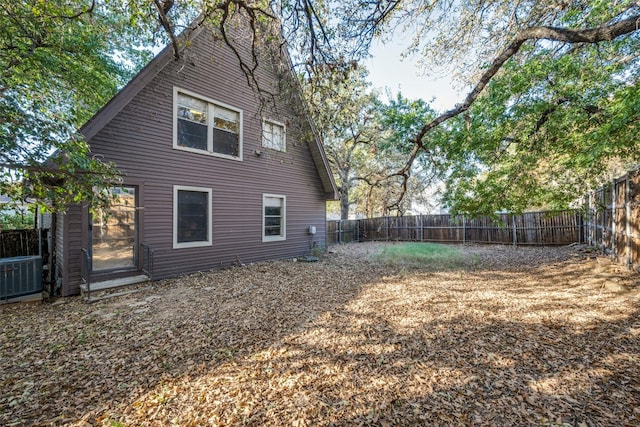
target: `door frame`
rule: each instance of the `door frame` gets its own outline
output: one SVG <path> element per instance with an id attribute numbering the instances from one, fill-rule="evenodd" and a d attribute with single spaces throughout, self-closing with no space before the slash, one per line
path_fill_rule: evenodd
<path id="1" fill-rule="evenodd" d="M 90 264 L 91 268 L 90 275 L 92 281 L 131 276 L 140 273 L 141 269 L 141 260 L 139 247 L 141 242 L 143 242 L 143 216 L 140 211 L 142 210 L 141 204 L 142 198 L 142 182 L 134 181 L 127 181 L 118 186 L 112 186 L 110 187 L 135 188 L 135 211 L 134 215 L 135 229 L 133 247 L 133 265 L 130 266 L 118 267 L 100 270 L 94 270 L 93 265 L 93 243 L 92 216 L 88 208 L 84 209 L 83 216 L 83 229 L 85 234 L 84 245 L 88 249 L 90 256 Z"/>

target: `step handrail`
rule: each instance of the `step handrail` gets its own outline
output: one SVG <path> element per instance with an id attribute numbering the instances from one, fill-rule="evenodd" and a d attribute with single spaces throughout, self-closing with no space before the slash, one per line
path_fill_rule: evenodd
<path id="1" fill-rule="evenodd" d="M 145 243 L 140 244 L 142 256 L 141 272 L 148 276 L 150 280 L 153 280 L 154 255 L 154 251 L 149 244 Z"/>

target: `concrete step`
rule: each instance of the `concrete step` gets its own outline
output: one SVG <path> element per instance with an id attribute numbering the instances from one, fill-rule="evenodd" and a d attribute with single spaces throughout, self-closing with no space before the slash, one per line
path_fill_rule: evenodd
<path id="1" fill-rule="evenodd" d="M 97 282 L 92 282 L 90 285 L 90 289 L 91 293 L 101 291 L 110 290 L 116 288 L 127 286 L 144 282 L 149 281 L 149 277 L 145 275 L 141 274 L 140 275 L 124 277 L 120 278 Z M 87 292 L 87 284 L 81 284 L 80 288 L 83 294 Z"/>
<path id="2" fill-rule="evenodd" d="M 92 296 L 86 300 L 89 302 L 95 302 L 107 299 L 131 294 L 139 292 L 145 290 L 151 289 L 151 287 L 140 288 L 110 293 L 104 293 L 97 296 Z"/>

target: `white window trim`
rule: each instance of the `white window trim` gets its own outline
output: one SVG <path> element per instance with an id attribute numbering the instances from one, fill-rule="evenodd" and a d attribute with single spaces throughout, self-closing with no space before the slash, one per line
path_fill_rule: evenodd
<path id="1" fill-rule="evenodd" d="M 286 240 L 286 196 L 278 194 L 268 194 L 264 193 L 262 200 L 262 214 L 261 212 L 262 220 L 262 242 L 282 241 Z M 281 234 L 280 236 L 265 236 L 265 198 L 278 198 L 282 200 L 282 207 L 283 211 L 282 215 Z"/>
<path id="2" fill-rule="evenodd" d="M 212 189 L 210 188 L 175 185 L 173 187 L 173 249 L 177 249 L 197 247 L 212 246 Z M 194 191 L 208 193 L 208 233 L 206 241 L 190 242 L 178 242 L 178 191 Z"/>
<path id="3" fill-rule="evenodd" d="M 284 123 L 274 120 L 263 118 L 262 123 L 262 147 L 265 148 L 271 149 L 276 151 L 285 152 L 287 151 L 287 142 L 286 144 L 287 138 L 286 139 L 287 131 L 286 126 Z M 266 123 L 274 125 L 281 126 L 283 130 L 283 141 L 284 145 L 283 149 L 274 148 L 270 146 L 265 145 L 265 137 L 264 132 Z"/>
<path id="4" fill-rule="evenodd" d="M 173 86 L 173 91 L 173 149 L 199 154 L 206 155 L 239 161 L 243 161 L 243 111 L 235 107 L 178 87 Z M 196 98 L 207 103 L 207 139 L 208 149 L 207 151 L 189 147 L 180 146 L 178 143 L 177 127 L 178 115 L 178 93 Z M 239 113 L 239 130 L 238 134 L 239 144 L 239 154 L 237 157 L 224 154 L 218 153 L 212 151 L 213 141 L 213 137 L 211 129 L 213 128 L 213 119 L 212 106 L 216 105 Z"/>

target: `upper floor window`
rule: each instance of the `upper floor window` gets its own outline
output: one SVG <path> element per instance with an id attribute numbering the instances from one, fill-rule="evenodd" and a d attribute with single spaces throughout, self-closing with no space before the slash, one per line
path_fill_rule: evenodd
<path id="1" fill-rule="evenodd" d="M 174 126 L 174 148 L 224 157 L 240 160 L 242 159 L 242 111 L 238 109 L 201 97 L 192 93 L 174 88 L 175 119 Z"/>
<path id="2" fill-rule="evenodd" d="M 264 119 L 263 122 L 263 130 L 262 143 L 263 147 L 272 149 L 280 151 L 286 151 L 286 130 L 284 124 L 273 121 L 268 120 Z"/>

